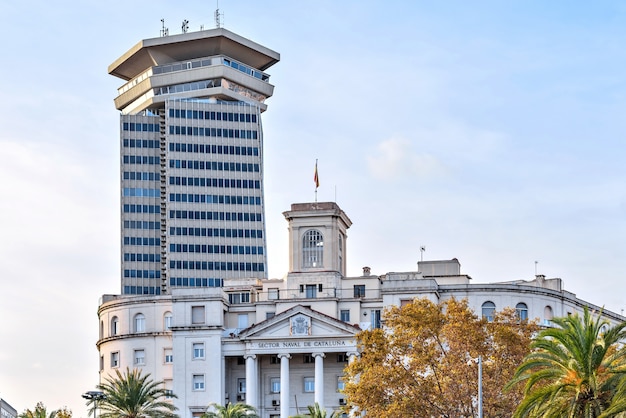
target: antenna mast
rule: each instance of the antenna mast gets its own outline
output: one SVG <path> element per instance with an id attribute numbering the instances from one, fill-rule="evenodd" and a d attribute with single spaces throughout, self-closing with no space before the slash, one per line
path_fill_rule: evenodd
<path id="1" fill-rule="evenodd" d="M 169 29 L 165 27 L 165 20 L 163 19 L 161 19 L 162 27 L 161 32 L 161 37 L 164 37 L 169 35 Z"/>
<path id="2" fill-rule="evenodd" d="M 215 18 L 216 29 L 217 28 L 221 28 L 222 26 L 220 19 L 220 18 L 222 15 L 219 11 L 219 0 L 216 0 L 216 9 L 214 14 Z"/>

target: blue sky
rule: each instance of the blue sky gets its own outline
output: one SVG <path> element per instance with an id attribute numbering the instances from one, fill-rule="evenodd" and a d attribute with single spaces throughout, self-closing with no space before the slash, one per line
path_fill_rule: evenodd
<path id="1" fill-rule="evenodd" d="M 425 259 L 460 259 L 462 271 L 478 282 L 532 279 L 535 272 L 564 279 L 565 287 L 584 299 L 618 312 L 624 307 L 623 266 L 626 230 L 625 149 L 626 61 L 626 6 L 622 2 L 542 1 L 409 2 L 403 1 L 275 1 L 221 0 L 224 27 L 281 53 L 281 62 L 268 71 L 276 88 L 264 116 L 266 213 L 270 277 L 282 277 L 287 271 L 287 224 L 282 214 L 293 203 L 314 200 L 313 168 L 319 159 L 319 201 L 336 200 L 354 222 L 347 242 L 349 275 L 358 275 L 368 265 L 374 274 L 416 270 L 420 246 L 426 246 Z M 139 40 L 158 36 L 163 17 L 172 35 L 180 32 L 181 21 L 188 18 L 191 31 L 213 27 L 214 3 L 194 1 L 109 2 L 81 1 L 0 0 L 1 91 L 0 170 L 0 289 L 0 395 L 21 412 L 42 400 L 50 409 L 68 405 L 77 417 L 87 416 L 80 394 L 97 384 L 97 306 L 100 295 L 119 292 L 119 118 L 112 101 L 121 81 L 107 74 L 107 66 Z"/>

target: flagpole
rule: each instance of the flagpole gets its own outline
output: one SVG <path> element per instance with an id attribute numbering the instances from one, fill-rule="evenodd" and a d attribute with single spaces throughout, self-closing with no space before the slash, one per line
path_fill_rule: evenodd
<path id="1" fill-rule="evenodd" d="M 317 190 L 319 186 L 319 179 L 317 166 L 318 160 L 316 159 L 314 175 L 315 191 L 315 203 L 317 203 Z"/>

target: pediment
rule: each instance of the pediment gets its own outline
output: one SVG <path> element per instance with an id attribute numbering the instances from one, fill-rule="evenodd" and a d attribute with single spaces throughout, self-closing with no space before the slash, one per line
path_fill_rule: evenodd
<path id="1" fill-rule="evenodd" d="M 238 334 L 241 341 L 266 340 L 309 339 L 317 340 L 322 339 L 353 339 L 360 330 L 359 328 L 303 306 L 298 305 L 269 319 L 244 330 Z"/>

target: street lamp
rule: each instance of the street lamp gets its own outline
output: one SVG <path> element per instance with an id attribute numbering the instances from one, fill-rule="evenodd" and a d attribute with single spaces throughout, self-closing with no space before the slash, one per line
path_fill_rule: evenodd
<path id="1" fill-rule="evenodd" d="M 103 392 L 99 391 L 89 391 L 81 395 L 83 398 L 94 402 L 94 418 L 97 418 L 97 411 L 98 401 L 100 401 L 106 398 L 106 396 Z"/>

